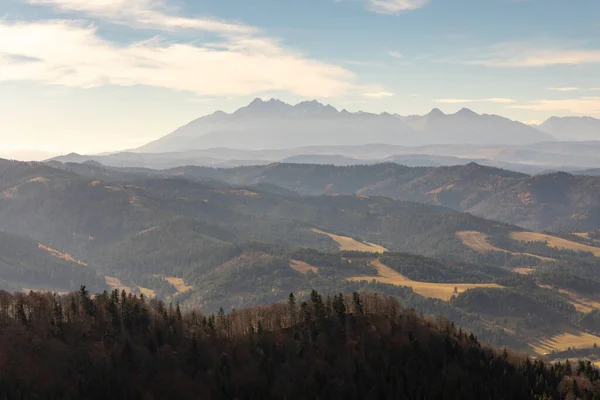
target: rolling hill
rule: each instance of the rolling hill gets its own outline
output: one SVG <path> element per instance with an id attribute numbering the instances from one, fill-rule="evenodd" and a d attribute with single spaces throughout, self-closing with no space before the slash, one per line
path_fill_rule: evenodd
<path id="1" fill-rule="evenodd" d="M 242 167 L 230 169 L 218 169 L 195 167 L 183 167 L 161 172 L 168 175 L 178 175 L 193 179 L 200 177 L 218 179 L 239 185 L 248 185 L 263 183 L 278 185 L 305 195 L 354 194 L 372 196 L 382 196 L 403 200 L 443 206 L 535 230 L 568 231 L 591 231 L 600 228 L 600 181 L 597 177 L 571 175 L 563 172 L 535 175 L 528 175 L 471 163 L 466 165 L 450 167 L 408 167 L 389 163 L 365 166 L 338 167 L 329 165 L 317 165 L 273 164 L 266 166 Z"/>
<path id="2" fill-rule="evenodd" d="M 91 290 L 98 291 L 106 287 L 105 281 L 94 268 L 68 254 L 64 253 L 33 240 L 0 231 L 0 290 L 47 290 L 63 292 L 78 290 L 81 284 L 87 285 Z"/>
<path id="3" fill-rule="evenodd" d="M 600 300 L 594 296 L 600 283 L 595 235 L 540 234 L 443 207 L 361 194 L 339 194 L 340 190 L 357 191 L 366 186 L 376 170 L 379 182 L 393 179 L 429 191 L 453 176 L 453 169 L 409 168 L 394 164 L 343 168 L 286 164 L 239 170 L 183 169 L 168 171 L 107 168 L 94 163 L 76 164 L 3 162 L 0 204 L 0 229 L 27 239 L 27 252 L 37 256 L 25 268 L 27 280 L 13 278 L 7 288 L 35 288 L 32 276 L 57 285 L 47 289 L 72 290 L 82 283 L 99 290 L 111 288 L 167 299 L 184 307 L 198 307 L 207 312 L 284 301 L 291 291 L 300 297 L 314 289 L 328 293 L 348 293 L 359 289 L 392 295 L 408 307 L 428 315 L 443 316 L 472 331 L 487 342 L 538 353 L 526 344 L 535 338 L 541 340 L 536 349 L 547 348 L 553 337 L 567 337 L 585 329 L 588 339 L 600 333 L 600 324 L 586 316 Z M 518 182 L 527 175 L 470 165 L 461 172 L 463 181 L 456 189 L 467 190 L 466 181 L 484 187 L 491 172 L 500 181 Z M 17 260 L 29 260 L 8 252 L 19 246 L 10 244 L 4 249 L 7 271 L 23 269 Z M 528 306 L 527 316 L 501 309 L 505 303 Z M 479 296 L 489 296 L 493 313 L 473 306 Z M 41 256 L 66 265 L 48 269 Z M 292 183 L 305 194 L 277 186 Z M 549 327 L 543 321 L 550 317 L 557 325 Z M 482 291 L 482 295 L 470 296 L 472 290 Z M 326 194 L 308 196 L 309 190 Z M 561 312 L 551 311 L 558 304 Z"/>

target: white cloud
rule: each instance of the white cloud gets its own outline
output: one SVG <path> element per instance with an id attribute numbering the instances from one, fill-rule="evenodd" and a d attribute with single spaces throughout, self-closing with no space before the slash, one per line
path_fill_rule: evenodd
<path id="1" fill-rule="evenodd" d="M 394 58 L 400 59 L 404 58 L 404 55 L 401 53 L 397 51 L 391 51 L 387 53 L 389 54 L 388 55 Z"/>
<path id="2" fill-rule="evenodd" d="M 510 106 L 510 108 L 520 109 L 549 112 L 552 111 L 561 111 L 581 115 L 600 115 L 600 97 L 581 97 L 581 98 L 557 100 L 540 100 L 531 102 L 527 104 Z"/>
<path id="3" fill-rule="evenodd" d="M 503 98 L 493 98 L 471 99 L 447 98 L 437 99 L 436 102 L 441 103 L 451 104 L 472 103 L 492 103 L 509 104 L 517 101 L 513 99 Z"/>
<path id="4" fill-rule="evenodd" d="M 402 11 L 413 10 L 420 8 L 428 4 L 431 0 L 368 0 L 367 8 L 372 11 L 377 13 L 388 14 L 394 14 L 398 13 Z"/>
<path id="5" fill-rule="evenodd" d="M 372 98 L 386 98 L 394 96 L 394 94 L 389 92 L 372 92 L 368 93 L 364 93 L 364 96 Z"/>
<path id="6" fill-rule="evenodd" d="M 548 88 L 548 90 L 556 91 L 561 92 L 571 92 L 583 90 L 577 87 L 557 87 L 553 88 Z"/>
<path id="7" fill-rule="evenodd" d="M 569 87 L 558 87 L 554 88 L 548 88 L 548 90 L 551 90 L 561 92 L 577 92 L 577 91 L 581 92 L 600 91 L 600 88 L 589 88 Z"/>
<path id="8" fill-rule="evenodd" d="M 520 43 L 502 43 L 490 47 L 485 51 L 483 56 L 479 56 L 475 59 L 466 61 L 467 64 L 488 66 L 491 67 L 541 67 L 557 65 L 570 65 L 593 64 L 600 63 L 600 49 L 584 49 L 568 44 L 559 45 L 543 43 Z"/>
<path id="9" fill-rule="evenodd" d="M 201 39 L 206 31 L 217 36 L 209 42 L 197 40 L 188 43 L 172 42 L 156 35 L 141 41 L 125 44 L 116 43 L 101 38 L 94 24 L 63 20 L 50 20 L 42 22 L 12 22 L 0 19 L 0 81 L 26 81 L 80 88 L 87 88 L 108 85 L 130 86 L 143 85 L 192 92 L 200 96 L 251 95 L 266 91 L 286 91 L 304 97 L 329 97 L 342 95 L 353 90 L 361 90 L 355 86 L 353 73 L 337 65 L 318 61 L 285 47 L 276 39 L 267 37 L 254 27 L 207 18 L 185 18 L 171 15 L 162 0 L 26 0 L 32 4 L 50 5 L 57 9 L 132 27 L 153 29 L 165 33 L 178 29 L 184 29 L 199 33 Z"/>
<path id="10" fill-rule="evenodd" d="M 249 34 L 256 33 L 258 29 L 242 24 L 232 23 L 210 18 L 188 18 L 171 15 L 169 12 L 174 10 L 168 8 L 164 0 L 24 0 L 30 4 L 53 6 L 57 11 L 75 12 L 82 13 L 90 17 L 101 18 L 112 22 L 139 28 L 147 28 L 163 30 L 184 29 L 200 30 L 224 34 Z"/>

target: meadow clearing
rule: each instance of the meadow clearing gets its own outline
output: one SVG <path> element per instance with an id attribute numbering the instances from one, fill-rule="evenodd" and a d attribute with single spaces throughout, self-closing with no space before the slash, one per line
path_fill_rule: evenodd
<path id="1" fill-rule="evenodd" d="M 438 283 L 414 281 L 404 276 L 387 266 L 383 264 L 378 260 L 374 260 L 372 264 L 378 271 L 378 276 L 367 276 L 351 277 L 347 280 L 356 281 L 370 281 L 374 280 L 378 282 L 402 286 L 411 287 L 414 292 L 428 298 L 434 298 L 449 301 L 453 295 L 459 294 L 469 289 L 476 288 L 502 288 L 502 286 L 495 284 L 476 284 L 454 283 Z"/>
<path id="2" fill-rule="evenodd" d="M 312 229 L 312 231 L 320 234 L 328 236 L 340 245 L 340 250 L 345 251 L 355 251 L 370 252 L 383 253 L 388 251 L 387 249 L 379 245 L 367 242 L 360 242 L 354 239 L 325 232 L 318 229 Z"/>

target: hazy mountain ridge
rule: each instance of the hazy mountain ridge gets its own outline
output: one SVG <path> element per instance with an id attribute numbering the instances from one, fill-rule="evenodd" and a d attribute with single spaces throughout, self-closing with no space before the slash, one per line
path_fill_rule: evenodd
<path id="1" fill-rule="evenodd" d="M 56 161 L 82 163 L 88 161 L 93 161 L 114 167 L 165 169 L 183 166 L 207 166 L 228 168 L 241 166 L 260 165 L 276 162 L 303 162 L 339 165 L 367 165 L 390 161 L 411 166 L 443 166 L 464 165 L 470 162 L 527 173 L 538 173 L 552 171 L 580 171 L 589 169 L 600 168 L 600 141 L 570 142 L 551 141 L 519 146 L 493 145 L 433 145 L 412 147 L 383 144 L 374 144 L 354 146 L 310 146 L 286 149 L 256 150 L 245 150 L 226 148 L 217 148 L 167 153 L 144 153 L 126 152 L 103 155 L 88 155 L 70 154 L 51 159 Z"/>
<path id="2" fill-rule="evenodd" d="M 193 121 L 162 138 L 136 149 L 137 152 L 174 152 L 186 150 L 219 147 L 239 148 L 249 150 L 289 148 L 313 145 L 360 145 L 375 143 L 410 146 L 443 143 L 500 144 L 521 144 L 552 140 L 552 136 L 527 125 L 498 116 L 477 114 L 466 108 L 449 116 L 436 109 L 422 117 L 414 116 L 404 119 L 387 113 L 377 114 L 362 112 L 339 111 L 330 105 L 324 105 L 316 101 L 306 101 L 293 106 L 276 99 L 265 101 L 256 99 L 248 105 L 230 114 L 220 111 Z"/>
<path id="3" fill-rule="evenodd" d="M 408 126 L 426 135 L 430 144 L 452 144 L 456 143 L 471 144 L 518 144 L 547 141 L 554 139 L 551 135 L 542 132 L 528 125 L 496 115 L 483 114 L 479 115 L 466 107 L 453 114 L 445 114 L 438 109 L 432 110 L 429 114 L 422 116 L 410 116 L 404 121 Z"/>
<path id="4" fill-rule="evenodd" d="M 600 119 L 586 116 L 582 117 L 551 117 L 537 127 L 538 129 L 554 136 L 559 139 L 568 140 L 600 140 Z"/>

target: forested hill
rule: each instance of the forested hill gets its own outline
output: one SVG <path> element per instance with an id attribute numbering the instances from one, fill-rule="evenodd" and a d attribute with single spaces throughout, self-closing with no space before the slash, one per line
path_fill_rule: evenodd
<path id="1" fill-rule="evenodd" d="M 289 302 L 213 315 L 203 315 L 197 312 L 182 313 L 178 307 L 116 291 L 93 296 L 84 287 L 77 293 L 61 296 L 46 294 L 12 295 L 0 291 L 0 397 L 10 399 L 198 399 L 265 399 L 269 398 L 374 399 L 596 399 L 600 394 L 600 373 L 588 362 L 549 363 L 514 356 L 504 351 L 483 347 L 472 334 L 459 330 L 445 320 L 428 320 L 401 308 L 393 298 L 365 293 L 324 298 L 314 291 L 305 301 L 289 297 Z"/>
<path id="2" fill-rule="evenodd" d="M 190 179 L 205 178 L 219 179 L 235 184 L 247 185 L 260 183 L 274 184 L 307 195 L 355 194 L 387 197 L 449 207 L 487 218 L 518 225 L 531 230 L 570 231 L 592 231 L 600 228 L 600 178 L 592 176 L 576 176 L 565 173 L 544 174 L 532 176 L 476 164 L 448 167 L 410 167 L 389 163 L 375 165 L 339 166 L 304 164 L 273 164 L 266 166 L 251 166 L 228 169 L 216 169 L 204 167 L 182 167 L 160 172 L 167 175 L 183 176 Z"/>
<path id="3" fill-rule="evenodd" d="M 30 288 L 34 288 L 66 292 L 76 290 L 85 281 L 92 290 L 102 290 L 105 286 L 105 281 L 92 269 L 88 268 L 85 263 L 74 258 L 69 254 L 63 253 L 42 243 L 26 238 L 11 234 L 0 232 L 0 289 L 7 289 L 18 290 Z"/>
<path id="4" fill-rule="evenodd" d="M 200 308 L 205 312 L 267 304 L 283 300 L 291 291 L 300 297 L 314 289 L 327 294 L 372 291 L 395 296 L 403 305 L 428 315 L 441 315 L 476 333 L 485 343 L 504 345 L 538 355 L 568 349 L 571 338 L 581 338 L 580 346 L 591 348 L 600 341 L 600 318 L 588 313 L 600 303 L 596 296 L 600 282 L 598 235 L 539 234 L 444 207 L 355 194 L 306 196 L 269 183 L 235 185 L 210 177 L 198 179 L 146 170 L 111 170 L 96 164 L 51 164 L 5 162 L 0 177 L 0 230 L 18 236 L 28 244 L 24 247 L 2 238 L 0 273 L 4 289 L 69 291 L 84 283 L 93 291 L 114 288 L 180 303 L 183 308 Z M 28 257 L 20 256 L 19 249 L 25 247 Z M 59 265 L 49 264 L 45 260 L 57 261 Z"/>
<path id="5" fill-rule="evenodd" d="M 311 247 L 326 251 L 339 251 L 339 244 L 316 229 L 378 244 L 392 251 L 412 251 L 426 255 L 462 259 L 467 253 L 476 258 L 478 253 L 463 245 L 456 235 L 457 231 L 474 230 L 486 233 L 514 231 L 518 228 L 457 212 L 448 208 L 398 201 L 386 198 L 351 195 L 343 196 L 302 196 L 270 185 L 236 186 L 220 181 L 196 182 L 180 177 L 149 176 L 133 173 L 116 179 L 109 174 L 100 179 L 35 164 L 14 163 L 10 172 L 11 178 L 1 182 L 4 188 L 0 193 L 0 229 L 34 239 L 89 262 L 100 259 L 104 265 L 113 264 L 123 265 L 130 269 L 143 262 L 152 271 L 152 265 L 160 265 L 153 273 L 164 273 L 163 267 L 180 268 L 182 255 L 193 251 L 193 258 L 200 259 L 203 249 L 211 252 L 222 245 L 257 241 L 291 248 Z M 127 258 L 128 251 L 145 260 Z"/>

